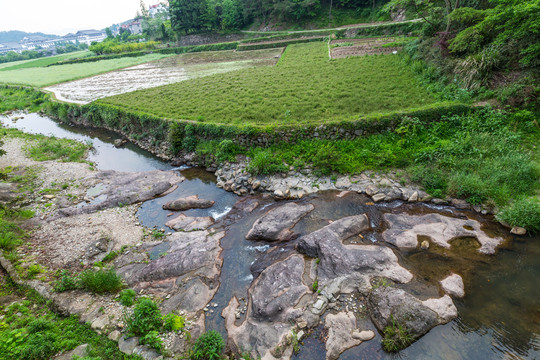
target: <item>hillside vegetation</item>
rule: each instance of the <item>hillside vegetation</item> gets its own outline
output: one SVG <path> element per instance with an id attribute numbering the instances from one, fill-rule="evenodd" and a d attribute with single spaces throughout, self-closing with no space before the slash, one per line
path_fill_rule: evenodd
<path id="1" fill-rule="evenodd" d="M 276 67 L 261 67 L 212 76 L 116 96 L 104 99 L 98 102 L 116 105 L 125 109 L 141 111 L 158 116 L 172 119 L 195 120 L 200 122 L 263 125 L 283 124 L 320 123 L 358 118 L 359 115 L 377 112 L 384 112 L 421 106 L 436 103 L 435 98 L 416 82 L 413 74 L 396 55 L 384 55 L 349 58 L 329 61 L 327 44 L 323 42 L 289 45 Z"/>

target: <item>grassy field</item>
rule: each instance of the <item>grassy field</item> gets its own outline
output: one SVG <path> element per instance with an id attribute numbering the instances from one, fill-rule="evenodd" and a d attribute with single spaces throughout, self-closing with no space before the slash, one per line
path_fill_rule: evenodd
<path id="1" fill-rule="evenodd" d="M 0 71 L 0 83 L 9 84 L 27 85 L 40 87 L 78 79 L 107 72 L 118 69 L 136 65 L 163 58 L 171 55 L 154 54 L 150 54 L 139 57 L 133 57 L 105 60 L 96 62 L 76 64 L 71 64 L 46 68 L 40 67 L 25 68 L 13 70 Z"/>
<path id="2" fill-rule="evenodd" d="M 363 114 L 380 113 L 421 106 L 434 103 L 435 99 L 416 81 L 413 74 L 396 55 L 386 55 L 350 58 L 328 61 L 327 43 L 317 43 L 289 45 L 276 67 L 261 67 L 231 72 L 111 97 L 99 101 L 132 110 L 142 111 L 166 118 L 202 121 L 212 123 L 250 124 L 257 125 L 314 123 L 353 119 Z"/>
<path id="3" fill-rule="evenodd" d="M 93 53 L 86 51 L 78 51 L 76 52 L 68 53 L 55 56 L 47 57 L 36 59 L 3 64 L 1 64 L 6 66 L 0 66 L 0 71 L 5 71 L 21 69 L 26 68 L 41 67 L 45 67 L 53 63 L 64 60 L 68 59 L 81 58 L 91 55 Z"/>

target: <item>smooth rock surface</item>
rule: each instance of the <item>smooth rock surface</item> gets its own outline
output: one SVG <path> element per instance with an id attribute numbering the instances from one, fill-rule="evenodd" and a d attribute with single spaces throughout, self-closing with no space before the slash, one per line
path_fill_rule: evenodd
<path id="1" fill-rule="evenodd" d="M 358 281 L 358 278 L 381 276 L 386 277 L 398 282 L 405 283 L 412 279 L 412 274 L 399 265 L 397 257 L 390 248 L 376 245 L 343 245 L 342 241 L 365 230 L 369 229 L 369 221 L 366 215 L 359 215 L 342 218 L 321 229 L 302 237 L 297 244 L 297 250 L 311 257 L 320 259 L 317 268 L 317 275 L 320 287 L 339 277 L 344 277 L 353 282 Z"/>
<path id="2" fill-rule="evenodd" d="M 214 219 L 210 216 L 204 217 L 191 217 L 181 214 L 179 216 L 166 222 L 165 225 L 166 226 L 177 231 L 185 231 L 204 230 L 215 223 Z"/>
<path id="3" fill-rule="evenodd" d="M 293 235 L 291 228 L 303 217 L 314 209 L 314 205 L 310 204 L 301 205 L 291 202 L 270 210 L 256 221 L 246 236 L 246 239 L 251 240 L 282 241 L 289 240 Z"/>
<path id="4" fill-rule="evenodd" d="M 192 196 L 181 198 L 166 203 L 161 207 L 166 210 L 181 211 L 198 208 L 203 208 L 201 209 L 209 208 L 213 206 L 215 202 L 211 200 L 199 199 L 198 195 L 192 195 Z"/>
<path id="5" fill-rule="evenodd" d="M 466 220 L 440 215 L 435 213 L 423 215 L 393 214 L 389 213 L 384 215 L 384 219 L 389 225 L 389 227 L 382 235 L 385 241 L 394 245 L 402 249 L 415 249 L 418 245 L 418 236 L 425 236 L 430 238 L 432 242 L 442 247 L 447 248 L 451 247 L 449 241 L 462 237 L 473 237 L 477 239 L 481 246 L 479 252 L 487 254 L 493 254 L 500 243 L 504 240 L 498 237 L 493 238 L 487 235 L 481 228 L 481 223 L 471 219 Z"/>
<path id="6" fill-rule="evenodd" d="M 358 345 L 363 341 L 353 336 L 353 332 L 356 328 L 356 318 L 353 312 L 340 312 L 336 314 L 327 314 L 325 321 L 325 327 L 328 328 L 328 338 L 326 342 L 326 360 L 334 360 L 338 359 L 341 353 L 348 349 Z"/>
<path id="7" fill-rule="evenodd" d="M 452 274 L 441 281 L 441 286 L 444 292 L 450 295 L 455 297 L 462 298 L 465 294 L 463 280 L 460 275 Z"/>

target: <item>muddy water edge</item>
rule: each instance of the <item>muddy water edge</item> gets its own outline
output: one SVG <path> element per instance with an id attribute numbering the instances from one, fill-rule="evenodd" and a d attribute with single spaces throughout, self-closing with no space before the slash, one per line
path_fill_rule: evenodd
<path id="1" fill-rule="evenodd" d="M 461 300 L 454 300 L 460 316 L 450 323 L 436 327 L 418 341 L 399 353 L 397 357 L 410 359 L 540 359 L 540 288 L 537 283 L 540 276 L 540 237 L 513 237 L 490 218 L 480 216 L 472 212 L 457 211 L 449 207 L 404 203 L 400 201 L 372 205 L 368 197 L 354 193 L 338 198 L 336 192 L 330 191 L 307 197 L 300 201 L 312 203 L 316 208 L 294 227 L 293 231 L 300 236 L 322 228 L 331 221 L 347 216 L 367 213 L 373 230 L 350 243 L 387 245 L 380 236 L 386 227 L 382 214 L 388 213 L 417 215 L 435 213 L 455 217 L 466 217 L 480 221 L 486 234 L 502 236 L 506 239 L 495 255 L 481 255 L 476 250 L 478 244 L 475 239 L 465 238 L 453 240 L 450 250 L 431 245 L 430 250 L 394 251 L 400 260 L 400 264 L 416 275 L 412 282 L 400 286 L 419 298 L 440 297 L 437 283 L 452 272 L 460 274 L 464 278 L 466 296 Z M 259 206 L 250 214 L 241 216 L 232 208 L 238 197 L 215 186 L 215 176 L 201 169 L 178 169 L 186 179 L 175 192 L 165 197 L 146 202 L 140 208 L 138 214 L 141 223 L 150 228 L 164 228 L 168 213 L 160 208 L 163 203 L 175 197 L 197 195 L 217 202 L 213 208 L 192 210 L 185 214 L 193 216 L 212 216 L 217 219 L 216 229 L 223 228 L 228 232 L 221 241 L 223 264 L 219 289 L 211 303 L 218 304 L 208 312 L 206 321 L 207 329 L 215 329 L 226 335 L 221 312 L 233 295 L 246 299 L 248 289 L 253 280 L 264 268 L 294 252 L 295 240 L 285 243 L 269 243 L 262 241 L 249 241 L 244 238 L 255 221 L 266 211 L 278 205 L 273 199 L 256 195 L 246 200 L 259 202 Z M 171 166 L 132 144 L 120 149 L 114 148 L 113 143 L 118 136 L 110 132 L 77 128 L 61 125 L 36 114 L 26 114 L 15 123 L 6 118 L 0 118 L 5 126 L 15 127 L 27 132 L 39 133 L 83 141 L 92 141 L 95 150 L 88 156 L 98 169 L 126 171 L 171 170 Z M 343 353 L 339 359 L 388 359 L 397 356 L 383 351 L 380 345 L 380 335 L 373 339 Z M 307 337 L 295 359 L 325 359 L 324 343 L 319 339 L 320 327 Z M 360 323 L 374 330 L 368 316 L 358 318 Z"/>

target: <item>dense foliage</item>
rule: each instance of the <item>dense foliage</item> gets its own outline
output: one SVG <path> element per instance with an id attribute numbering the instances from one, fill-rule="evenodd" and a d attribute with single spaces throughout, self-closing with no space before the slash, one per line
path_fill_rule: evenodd
<path id="1" fill-rule="evenodd" d="M 52 358 L 56 354 L 62 351 L 69 351 L 82 344 L 88 344 L 87 355 L 92 358 L 115 360 L 141 359 L 135 355 L 128 355 L 121 353 L 116 344 L 105 336 L 99 335 L 87 324 L 81 323 L 77 316 L 62 317 L 52 312 L 46 305 L 46 301 L 34 291 L 18 287 L 2 274 L 0 274 L 0 295 L 14 295 L 22 299 L 6 307 L 0 307 L 0 360 L 7 360 L 39 360 Z"/>
<path id="2" fill-rule="evenodd" d="M 97 54 L 97 55 L 129 52 L 155 49 L 158 42 L 153 41 L 139 42 L 120 42 L 115 39 L 107 39 L 102 42 L 94 43 L 90 46 L 89 50 Z"/>
<path id="3" fill-rule="evenodd" d="M 196 32 L 211 30 L 239 29 L 254 22 L 265 24 L 282 21 L 291 23 L 301 21 L 311 20 L 321 17 L 327 24 L 333 20 L 332 11 L 339 16 L 342 9 L 351 12 L 358 22 L 360 18 L 366 18 L 366 14 L 375 14 L 374 20 L 384 15 L 378 13 L 379 7 L 388 1 L 384 0 L 341 0 L 337 1 L 323 0 L 278 0 L 272 1 L 264 0 L 169 0 L 172 29 L 180 35 Z"/>

